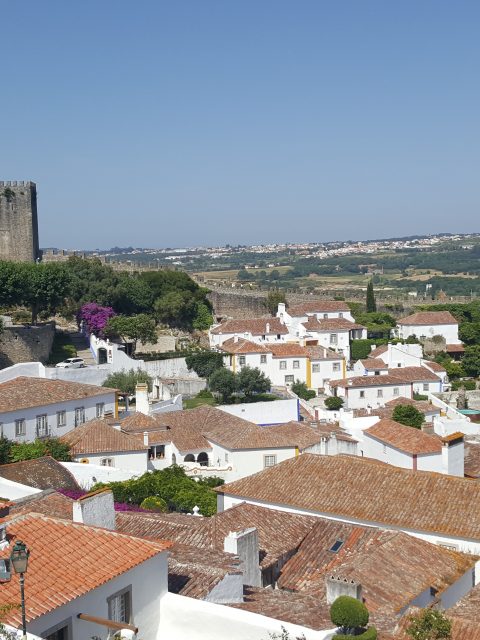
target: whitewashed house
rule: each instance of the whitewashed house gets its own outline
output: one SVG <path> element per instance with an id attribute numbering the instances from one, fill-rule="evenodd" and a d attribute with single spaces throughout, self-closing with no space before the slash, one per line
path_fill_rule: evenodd
<path id="1" fill-rule="evenodd" d="M 254 318 L 246 320 L 228 320 L 220 324 L 212 326 L 209 330 L 209 337 L 210 347 L 213 348 L 220 346 L 226 341 L 236 336 L 260 344 L 269 343 L 286 342 L 288 335 L 288 329 L 280 319 L 271 317 L 265 318 Z"/>
<path id="2" fill-rule="evenodd" d="M 61 436 L 89 420 L 102 417 L 107 413 L 117 416 L 117 390 L 81 383 L 21 376 L 0 384 L 0 432 L 9 439 L 21 442 L 30 442 L 37 438 Z"/>
<path id="3" fill-rule="evenodd" d="M 120 423 L 110 424 L 103 419 L 95 419 L 80 426 L 64 435 L 61 440 L 70 446 L 70 453 L 74 462 L 78 462 L 115 468 L 127 472 L 138 475 L 145 473 L 148 469 L 148 439 L 140 435 L 133 435 L 121 429 Z"/>
<path id="4" fill-rule="evenodd" d="M 431 338 L 434 336 L 441 336 L 445 339 L 446 343 L 456 345 L 461 344 L 458 335 L 458 322 L 450 312 L 446 311 L 422 311 L 403 318 L 397 321 L 397 326 L 393 333 L 400 339 L 406 339 L 415 335 L 418 339 L 427 338 Z"/>
<path id="5" fill-rule="evenodd" d="M 292 306 L 287 309 L 285 303 L 279 303 L 276 316 L 289 328 L 290 332 L 294 334 L 297 325 L 305 321 L 310 317 L 318 319 L 345 319 L 351 322 L 355 322 L 350 310 L 346 302 L 333 300 L 317 300 Z"/>
<path id="6" fill-rule="evenodd" d="M 352 377 L 359 376 L 369 376 L 387 375 L 389 372 L 389 368 L 387 364 L 380 358 L 367 358 L 365 359 L 361 359 L 356 361 L 353 367 L 352 372 Z"/>
<path id="7" fill-rule="evenodd" d="M 413 387 L 411 382 L 399 378 L 390 374 L 374 376 L 370 375 L 354 377 L 343 380 L 333 380 L 329 382 L 327 390 L 330 394 L 343 398 L 344 402 L 344 407 L 350 409 L 363 409 L 380 407 L 389 401 L 401 397 L 413 399 Z"/>
<path id="8" fill-rule="evenodd" d="M 359 339 L 363 339 L 367 337 L 367 331 L 365 327 L 359 324 L 341 318 L 323 319 L 318 320 L 316 317 L 308 317 L 306 321 L 298 324 L 295 337 L 306 344 L 322 346 L 338 353 L 348 361 L 350 361 L 350 344 L 352 340 Z"/>
<path id="9" fill-rule="evenodd" d="M 468 479 L 425 471 L 412 471 L 359 456 L 320 456 L 306 453 L 257 474 L 217 488 L 218 498 L 218 511 L 223 511 L 242 502 L 284 511 L 357 524 L 398 530 L 450 549 L 478 555 L 480 551 L 480 492 L 476 482 Z"/>

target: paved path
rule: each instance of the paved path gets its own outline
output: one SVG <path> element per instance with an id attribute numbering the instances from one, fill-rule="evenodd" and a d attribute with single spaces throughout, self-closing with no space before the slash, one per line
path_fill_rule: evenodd
<path id="1" fill-rule="evenodd" d="M 77 331 L 74 332 L 70 331 L 69 334 L 71 340 L 75 347 L 77 351 L 77 356 L 83 358 L 85 365 L 95 365 L 96 363 L 94 358 L 90 350 L 89 342 L 87 338 Z"/>

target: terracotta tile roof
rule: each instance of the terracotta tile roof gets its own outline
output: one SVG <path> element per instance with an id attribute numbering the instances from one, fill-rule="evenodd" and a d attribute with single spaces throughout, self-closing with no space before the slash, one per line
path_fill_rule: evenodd
<path id="1" fill-rule="evenodd" d="M 427 401 L 418 401 L 413 399 L 407 398 L 395 398 L 385 403 L 385 407 L 394 409 L 397 405 L 409 405 L 413 406 L 423 413 L 426 414 L 440 414 L 440 408 L 439 408 Z"/>
<path id="2" fill-rule="evenodd" d="M 409 367 L 400 367 L 389 370 L 392 371 L 391 375 L 406 382 L 415 382 L 432 381 L 439 382 L 440 378 L 434 373 L 428 369 L 422 366 L 416 367 L 413 366 Z"/>
<path id="3" fill-rule="evenodd" d="M 35 514 L 20 515 L 7 519 L 7 531 L 12 543 L 17 539 L 24 541 L 30 550 L 27 584 L 26 618 L 29 622 L 66 604 L 117 577 L 169 548 L 170 543 L 141 540 L 114 532 Z M 11 580 L 2 584 L 0 592 L 0 606 L 19 603 L 19 578 L 14 573 Z M 4 622 L 16 626 L 21 624 L 21 611 L 12 608 L 5 616 Z M 12 551 L 9 547 L 0 552 L 0 557 L 8 557 Z"/>
<path id="4" fill-rule="evenodd" d="M 423 366 L 428 368 L 435 372 L 442 373 L 446 373 L 446 369 L 441 365 L 433 361 L 424 361 Z"/>
<path id="5" fill-rule="evenodd" d="M 380 345 L 371 351 L 369 355 L 370 358 L 377 358 L 382 355 L 388 351 L 388 345 Z"/>
<path id="6" fill-rule="evenodd" d="M 348 331 L 356 329 L 366 329 L 363 325 L 349 321 L 348 319 L 338 318 L 322 319 L 318 320 L 314 317 L 309 317 L 307 321 L 302 323 L 305 328 L 310 331 L 326 332 L 335 331 Z"/>
<path id="7" fill-rule="evenodd" d="M 56 518 L 60 518 L 72 520 L 73 514 L 73 500 L 66 496 L 51 489 L 48 489 L 39 493 L 16 500 L 13 506 L 10 507 L 10 514 L 15 515 L 30 513 L 38 513 Z"/>
<path id="8" fill-rule="evenodd" d="M 322 346 L 318 345 L 306 345 L 305 348 L 309 356 L 311 361 L 324 360 L 343 360 L 345 357 L 339 354 L 334 351 Z"/>
<path id="9" fill-rule="evenodd" d="M 470 618 L 465 618 L 457 616 L 455 607 L 445 610 L 445 615 L 452 622 L 451 633 L 451 640 L 480 640 L 480 625 L 478 622 L 478 613 Z M 398 624 L 396 628 L 393 636 L 389 636 L 386 640 L 411 640 L 411 636 L 405 632 L 409 624 L 409 617 L 417 613 L 421 610 L 415 607 L 410 607 L 405 613 L 403 617 Z"/>
<path id="10" fill-rule="evenodd" d="M 480 478 L 480 442 L 468 442 L 468 441 L 464 443 L 464 473 L 466 477 L 475 478 Z"/>
<path id="11" fill-rule="evenodd" d="M 0 467 L 0 476 L 9 480 L 40 489 L 60 489 L 79 490 L 80 488 L 73 475 L 61 464 L 53 458 L 49 456 L 45 456 L 40 458 L 2 465 Z"/>
<path id="12" fill-rule="evenodd" d="M 233 354 L 260 353 L 267 353 L 270 351 L 264 346 L 253 342 L 243 338 L 234 339 L 234 337 L 227 340 L 221 344 L 218 348 L 223 351 Z"/>
<path id="13" fill-rule="evenodd" d="M 465 350 L 465 346 L 461 343 L 457 343 L 459 344 L 447 344 L 446 347 L 446 352 L 449 353 L 463 353 Z"/>
<path id="14" fill-rule="evenodd" d="M 75 428 L 60 438 L 61 441 L 70 445 L 70 451 L 72 455 L 77 455 L 110 452 L 122 452 L 145 451 L 148 447 L 143 444 L 143 439 L 130 433 L 125 432 L 110 425 L 104 419 L 95 419 Z"/>
<path id="15" fill-rule="evenodd" d="M 121 424 L 122 430 L 127 431 L 143 431 L 154 428 L 158 428 L 158 423 L 155 417 L 147 415 L 139 411 L 136 411 L 121 420 Z"/>
<path id="16" fill-rule="evenodd" d="M 244 591 L 244 603 L 230 604 L 229 606 L 276 619 L 287 623 L 300 625 L 314 630 L 331 629 L 335 628 L 330 619 L 330 606 L 320 602 L 315 597 L 299 593 L 292 593 L 278 589 L 258 588 L 247 587 Z"/>
<path id="17" fill-rule="evenodd" d="M 342 516 L 385 525 L 444 534 L 480 540 L 480 485 L 467 479 L 428 472 L 408 470 L 353 456 L 322 456 L 304 453 L 298 457 L 287 460 L 261 472 L 218 488 L 217 492 L 236 496 L 243 499 L 258 500 L 274 505 L 286 505 L 315 512 Z"/>
<path id="18" fill-rule="evenodd" d="M 391 374 L 383 374 L 385 375 L 371 376 L 357 376 L 341 380 L 329 380 L 329 387 L 352 387 L 354 388 L 384 386 L 394 386 L 403 384 L 407 384 L 407 381 Z"/>
<path id="19" fill-rule="evenodd" d="M 20 376 L 9 381 L 0 383 L 0 413 L 35 407 L 44 406 L 72 400 L 78 400 L 116 392 L 116 390 L 88 384 L 58 380 Z"/>
<path id="20" fill-rule="evenodd" d="M 253 335 L 283 335 L 288 333 L 286 326 L 281 322 L 279 318 L 271 317 L 265 318 L 254 318 L 246 320 L 238 320 L 236 319 L 228 320 L 210 330 L 210 334 L 219 335 L 233 333 L 250 333 Z M 267 332 L 267 323 L 269 326 Z"/>
<path id="21" fill-rule="evenodd" d="M 346 302 L 342 301 L 328 300 L 315 300 L 317 301 L 308 302 L 293 306 L 287 309 L 288 314 L 293 317 L 302 317 L 310 313 L 348 312 L 350 310 Z"/>
<path id="22" fill-rule="evenodd" d="M 368 358 L 360 360 L 361 364 L 363 365 L 365 369 L 369 370 L 382 369 L 388 369 L 388 365 L 380 358 Z"/>
<path id="23" fill-rule="evenodd" d="M 406 426 L 392 420 L 384 418 L 371 427 L 365 430 L 364 434 L 407 453 L 420 455 L 424 454 L 441 453 L 442 449 L 441 439 L 435 435 L 431 435 L 413 427 Z"/>
<path id="24" fill-rule="evenodd" d="M 381 619 L 388 619 L 390 613 L 398 615 L 417 597 L 432 586 L 440 594 L 468 571 L 475 567 L 477 557 L 452 551 L 401 532 L 365 527 L 320 519 L 301 544 L 298 551 L 284 566 L 278 582 L 280 588 L 304 592 L 324 600 L 326 593 L 325 577 L 333 575 L 360 583 L 367 608 L 372 615 L 379 614 Z M 332 552 L 331 548 L 337 541 L 342 543 L 337 552 Z"/>
<path id="25" fill-rule="evenodd" d="M 268 344 L 267 349 L 273 354 L 273 358 L 295 357 L 299 357 L 304 358 L 308 357 L 308 353 L 305 348 L 295 343 L 285 343 L 281 344 Z"/>
<path id="26" fill-rule="evenodd" d="M 448 311 L 426 311 L 422 312 L 418 312 L 398 320 L 396 324 L 403 325 L 431 325 L 458 324 L 458 322 L 452 314 Z"/>
<path id="27" fill-rule="evenodd" d="M 479 626 L 480 596 L 480 584 L 477 584 L 462 598 L 452 607 L 446 612 L 449 617 L 451 616 L 455 618 L 461 619 L 467 622 L 475 622 Z"/>

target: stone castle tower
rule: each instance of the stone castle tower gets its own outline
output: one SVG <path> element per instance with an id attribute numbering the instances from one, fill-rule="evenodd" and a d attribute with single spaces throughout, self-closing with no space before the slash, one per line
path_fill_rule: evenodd
<path id="1" fill-rule="evenodd" d="M 38 235 L 37 202 L 36 184 L 29 181 L 0 181 L 0 259 L 18 261 L 35 261 L 40 257 Z"/>

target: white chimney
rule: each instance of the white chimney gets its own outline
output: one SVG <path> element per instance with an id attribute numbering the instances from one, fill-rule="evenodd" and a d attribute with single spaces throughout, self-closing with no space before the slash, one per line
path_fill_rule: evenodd
<path id="1" fill-rule="evenodd" d="M 278 314 L 282 317 L 286 310 L 286 306 L 285 303 L 278 303 L 277 315 Z"/>
<path id="2" fill-rule="evenodd" d="M 330 575 L 325 578 L 327 604 L 332 604 L 339 596 L 348 596 L 356 599 L 362 601 L 362 588 L 361 584 L 349 579 L 334 575 Z"/>
<path id="3" fill-rule="evenodd" d="M 149 435 L 147 431 L 146 430 L 143 434 L 143 438 L 144 446 L 149 446 Z"/>
<path id="4" fill-rule="evenodd" d="M 464 441 L 464 433 L 457 432 L 442 438 L 442 473 L 455 476 L 464 477 L 464 458 L 465 454 Z"/>
<path id="5" fill-rule="evenodd" d="M 248 586 L 261 587 L 261 572 L 259 564 L 259 546 L 258 533 L 256 528 L 249 528 L 235 532 L 231 532 L 224 538 L 224 551 L 238 556 L 241 562 L 243 574 L 243 583 Z"/>
<path id="6" fill-rule="evenodd" d="M 238 343 L 239 339 L 239 336 L 236 334 L 235 334 L 233 339 L 234 343 Z"/>
<path id="7" fill-rule="evenodd" d="M 113 494 L 110 489 L 103 489 L 88 494 L 73 502 L 73 521 L 87 525 L 92 526 L 115 530 L 115 515 Z"/>
<path id="8" fill-rule="evenodd" d="M 266 334 L 270 333 L 270 323 L 267 322 L 266 325 Z"/>
<path id="9" fill-rule="evenodd" d="M 137 383 L 135 388 L 136 404 L 136 412 L 140 412 L 146 415 L 149 415 L 149 406 L 148 391 L 148 387 L 147 383 Z"/>
<path id="10" fill-rule="evenodd" d="M 119 431 L 121 430 L 121 425 L 119 421 L 115 421 L 112 425 L 113 428 Z"/>
<path id="11" fill-rule="evenodd" d="M 335 432 L 331 432 L 330 437 L 328 443 L 328 454 L 331 455 L 337 455 L 338 453 L 338 441 Z"/>

